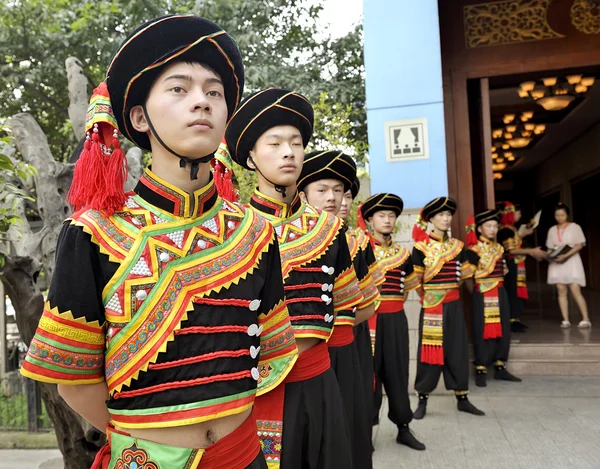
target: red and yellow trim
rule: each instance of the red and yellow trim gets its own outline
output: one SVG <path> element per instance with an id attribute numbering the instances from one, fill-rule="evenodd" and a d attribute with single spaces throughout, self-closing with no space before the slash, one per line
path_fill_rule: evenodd
<path id="1" fill-rule="evenodd" d="M 35 335 L 31 343 L 21 370 L 22 375 L 42 382 L 73 385 L 98 383 L 104 381 L 104 362 L 105 338 L 104 325 L 100 325 L 98 321 L 87 322 L 85 318 L 74 318 L 73 314 L 69 311 L 61 313 L 47 302 Z"/>

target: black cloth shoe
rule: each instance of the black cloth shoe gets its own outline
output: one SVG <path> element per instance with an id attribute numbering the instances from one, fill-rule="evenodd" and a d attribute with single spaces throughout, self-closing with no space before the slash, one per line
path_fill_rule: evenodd
<path id="1" fill-rule="evenodd" d="M 523 380 L 522 379 L 513 375 L 503 366 L 504 367 L 497 367 L 495 370 L 494 379 L 499 380 L 503 380 L 515 382 L 520 382 Z"/>
<path id="2" fill-rule="evenodd" d="M 478 372 L 475 377 L 475 380 L 476 386 L 481 387 L 486 387 L 487 385 L 486 373 L 480 373 Z"/>
<path id="3" fill-rule="evenodd" d="M 421 395 L 420 393 L 419 398 L 419 403 L 417 408 L 413 413 L 413 418 L 419 420 L 423 419 L 425 417 L 426 413 L 427 404 L 428 396 L 426 395 Z"/>
<path id="4" fill-rule="evenodd" d="M 526 332 L 526 327 L 520 322 L 516 321 L 511 323 L 511 332 L 518 333 L 522 333 Z"/>
<path id="5" fill-rule="evenodd" d="M 416 439 L 411 430 L 407 427 L 402 427 L 404 428 L 400 428 L 397 436 L 396 441 L 399 444 L 405 445 L 415 450 L 422 451 L 426 449 L 425 445 Z"/>
<path id="6" fill-rule="evenodd" d="M 478 416 L 483 416 L 486 414 L 485 413 L 477 408 L 466 398 L 462 399 L 457 400 L 457 409 L 462 412 L 470 413 L 470 414 Z"/>

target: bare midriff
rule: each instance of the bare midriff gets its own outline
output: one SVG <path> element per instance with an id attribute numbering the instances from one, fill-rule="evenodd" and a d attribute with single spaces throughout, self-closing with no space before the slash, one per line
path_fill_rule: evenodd
<path id="1" fill-rule="evenodd" d="M 210 446 L 234 431 L 243 424 L 250 415 L 253 410 L 249 409 L 241 413 L 195 424 L 174 427 L 162 428 L 132 429 L 116 427 L 117 430 L 124 432 L 135 438 L 151 441 L 162 444 L 171 446 L 187 448 L 200 449 Z"/>
<path id="2" fill-rule="evenodd" d="M 296 343 L 300 354 L 307 350 L 308 350 L 318 344 L 322 339 L 314 338 L 296 338 Z"/>

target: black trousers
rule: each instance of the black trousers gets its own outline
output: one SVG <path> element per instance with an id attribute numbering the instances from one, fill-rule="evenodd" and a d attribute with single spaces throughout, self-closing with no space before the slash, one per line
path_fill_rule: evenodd
<path id="1" fill-rule="evenodd" d="M 507 259 L 508 272 L 504 279 L 504 283 L 510 307 L 510 319 L 513 321 L 520 321 L 524 307 L 525 301 L 517 296 L 517 266 L 513 259 Z"/>
<path id="2" fill-rule="evenodd" d="M 445 386 L 447 390 L 468 391 L 469 375 L 468 339 L 464 313 L 460 300 L 443 304 L 443 342 L 444 366 L 421 363 L 421 347 L 424 309 L 420 313 L 419 341 L 417 369 L 415 388 L 419 394 L 430 394 L 436 388 L 441 374 L 443 373 Z"/>
<path id="3" fill-rule="evenodd" d="M 355 340 L 354 344 L 357 351 L 362 373 L 363 387 L 363 394 L 365 397 L 365 403 L 373 402 L 374 396 L 374 360 L 372 350 L 371 339 L 368 322 L 366 320 L 354 327 Z M 368 405 L 364 405 L 367 418 L 368 424 L 369 441 L 372 441 L 372 423 L 377 414 L 374 414 L 374 410 L 372 406 Z"/>
<path id="4" fill-rule="evenodd" d="M 262 451 L 261 451 L 255 460 L 248 466 L 247 465 L 247 469 L 268 469 L 268 467 L 263 454 Z"/>
<path id="5" fill-rule="evenodd" d="M 502 338 L 490 339 L 485 340 L 483 337 L 484 327 L 484 299 L 483 294 L 477 291 L 473 291 L 472 312 L 472 341 L 474 349 L 475 358 L 474 365 L 487 367 L 496 361 L 506 362 L 509 356 L 511 328 L 510 327 L 510 308 L 506 291 L 503 287 L 499 287 L 499 297 L 500 315 L 502 331 Z"/>
<path id="6" fill-rule="evenodd" d="M 395 313 L 379 313 L 377 317 L 377 323 L 375 353 L 375 372 L 376 380 L 374 404 L 375 417 L 379 414 L 382 401 L 383 386 L 385 388 L 389 403 L 388 417 L 396 426 L 400 427 L 409 424 L 413 417 L 408 394 L 409 358 L 409 348 L 408 325 L 405 313 L 403 309 Z"/>
<path id="7" fill-rule="evenodd" d="M 364 383 L 358 355 L 355 345 L 353 343 L 343 346 L 329 348 L 331 367 L 335 371 L 340 388 L 351 444 L 354 469 L 372 469 L 372 460 L 370 431 L 372 427 L 371 422 L 367 417 L 367 407 L 370 411 L 370 405 L 364 394 Z"/>
<path id="8" fill-rule="evenodd" d="M 324 373 L 309 380 L 286 384 L 284 406 L 284 426 L 281 459 L 281 469 L 353 469 L 350 440 L 339 387 L 334 371 L 331 368 Z M 364 449 L 370 451 L 370 447 Z"/>

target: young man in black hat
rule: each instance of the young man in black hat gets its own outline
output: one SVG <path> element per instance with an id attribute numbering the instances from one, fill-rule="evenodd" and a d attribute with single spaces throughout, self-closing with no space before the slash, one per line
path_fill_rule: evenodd
<path id="1" fill-rule="evenodd" d="M 259 432 L 263 439 L 263 449 L 271 468 L 280 465 L 285 469 L 306 468 L 325 469 L 352 468 L 352 452 L 337 379 L 332 369 L 326 342 L 331 334 L 337 313 L 351 309 L 362 301 L 362 295 L 351 261 L 342 222 L 332 214 L 318 210 L 302 202 L 297 191 L 296 182 L 302 169 L 305 149 L 313 133 L 313 106 L 301 95 L 293 91 L 271 88 L 252 94 L 244 100 L 228 125 L 226 139 L 232 159 L 243 167 L 257 172 L 258 187 L 250 201 L 250 208 L 273 223 L 279 240 L 286 299 L 300 354 L 298 361 L 282 386 L 259 401 L 256 410 Z"/>
<path id="2" fill-rule="evenodd" d="M 360 209 L 362 218 L 371 224 L 374 243 L 374 253 L 385 280 L 381 288 L 381 303 L 377 310 L 375 348 L 375 372 L 376 382 L 374 406 L 375 424 L 381 407 L 384 387 L 388 398 L 389 406 L 388 418 L 398 427 L 397 442 L 416 450 L 425 450 L 425 445 L 416 439 L 410 430 L 409 425 L 413 417 L 408 392 L 409 366 L 409 342 L 408 323 L 404 308 L 404 304 L 408 291 L 417 287 L 417 281 L 412 265 L 410 251 L 392 240 L 392 236 L 398 216 L 403 212 L 403 200 L 394 194 L 380 193 L 372 196 L 363 203 Z"/>
<path id="3" fill-rule="evenodd" d="M 436 387 L 443 372 L 446 389 L 455 391 L 458 410 L 480 416 L 485 415 L 468 400 L 469 367 L 468 342 L 464 313 L 460 300 L 459 286 L 463 280 L 473 275 L 474 267 L 468 262 L 466 249 L 463 242 L 449 236 L 452 218 L 457 208 L 456 202 L 450 197 L 440 197 L 433 200 L 423 207 L 413 229 L 413 238 L 415 242 L 412 254 L 413 265 L 418 278 L 419 292 L 422 296 L 422 307 L 420 319 L 419 342 L 415 388 L 419 396 L 419 403 L 413 418 L 422 419 L 425 415 L 429 395 Z M 432 223 L 434 229 L 428 233 L 428 223 Z"/>
<path id="4" fill-rule="evenodd" d="M 501 216 L 497 210 L 489 209 L 478 213 L 470 219 L 467 225 L 467 260 L 476 268 L 472 279 L 466 279 L 467 286 L 472 293 L 472 339 L 475 357 L 476 386 L 485 387 L 488 366 L 495 365 L 495 379 L 520 382 L 522 380 L 509 373 L 506 368 L 510 347 L 510 308 L 504 284 L 504 276 L 507 270 L 503 247 L 496 240 Z"/>
<path id="5" fill-rule="evenodd" d="M 153 19 L 133 32 L 119 48 L 108 69 L 106 82 L 96 89 L 88 110 L 88 138 L 77 166 L 69 200 L 80 210 L 66 221 L 58 242 L 56 267 L 46 307 L 22 369 L 24 376 L 56 384 L 67 403 L 100 430 L 107 429 L 109 443 L 100 452 L 93 467 L 151 467 L 157 469 L 212 468 L 267 468 L 251 413 L 256 394 L 274 390 L 293 366 L 298 355 L 284 298 L 275 229 L 261 218 L 219 198 L 208 165 L 224 135 L 225 126 L 241 99 L 244 77 L 242 61 L 234 40 L 216 24 L 197 16 L 174 15 Z M 119 130 L 136 145 L 153 153 L 152 170 L 145 171 L 134 192 L 123 194 L 124 154 L 117 139 Z"/>
<path id="6" fill-rule="evenodd" d="M 375 304 L 379 297 L 379 292 L 370 275 L 369 269 L 356 238 L 348 235 L 346 230 L 346 236 L 352 261 L 360 284 L 363 300 L 355 308 L 337 312 L 333 332 L 328 342 L 331 364 L 336 374 L 339 383 L 350 433 L 353 453 L 354 468 L 372 468 L 371 445 L 372 424 L 371 413 L 364 404 L 372 394 L 372 371 L 369 377 L 371 390 L 366 394 L 358 352 L 354 344 L 354 324 L 367 323 L 368 319 L 373 316 Z M 356 164 L 350 156 L 338 151 L 316 151 L 306 155 L 301 173 L 297 184 L 301 199 L 315 208 L 337 215 L 341 207 L 344 193 L 350 190 L 353 181 L 356 177 Z"/>

